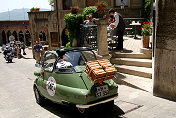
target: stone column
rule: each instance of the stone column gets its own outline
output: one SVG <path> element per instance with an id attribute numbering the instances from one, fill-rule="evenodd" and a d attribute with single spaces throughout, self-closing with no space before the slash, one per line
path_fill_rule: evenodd
<path id="1" fill-rule="evenodd" d="M 109 56 L 108 46 L 107 39 L 107 20 L 103 19 L 97 19 L 96 22 L 98 26 L 97 27 L 97 36 L 98 50 L 98 54 L 102 56 Z"/>
<path id="2" fill-rule="evenodd" d="M 176 101 L 176 40 L 175 42 L 176 38 L 176 21 L 175 23 L 176 15 L 175 13 L 176 9 L 176 1 L 174 0 L 159 0 L 155 1 L 157 2 L 156 9 L 157 7 L 157 15 L 156 34 L 156 39 L 155 37 L 156 43 L 155 50 L 154 69 L 154 82 L 153 93 L 154 95 L 162 97 Z"/>

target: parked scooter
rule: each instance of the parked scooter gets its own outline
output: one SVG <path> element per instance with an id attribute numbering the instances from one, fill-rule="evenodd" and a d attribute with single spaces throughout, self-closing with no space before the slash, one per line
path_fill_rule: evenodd
<path id="1" fill-rule="evenodd" d="M 3 53 L 4 55 L 5 60 L 11 63 L 12 63 L 13 57 L 14 57 L 12 51 L 12 50 L 7 47 L 6 48 Z"/>

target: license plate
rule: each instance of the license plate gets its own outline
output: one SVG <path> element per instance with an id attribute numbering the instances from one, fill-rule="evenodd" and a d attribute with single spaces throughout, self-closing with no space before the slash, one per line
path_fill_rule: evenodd
<path id="1" fill-rule="evenodd" d="M 103 85 L 105 86 L 95 87 L 96 98 L 97 97 L 99 98 L 104 97 L 109 95 L 109 92 L 108 85 Z"/>

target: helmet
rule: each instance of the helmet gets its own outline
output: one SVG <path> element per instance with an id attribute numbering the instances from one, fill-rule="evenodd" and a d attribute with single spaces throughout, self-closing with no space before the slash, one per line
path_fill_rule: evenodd
<path id="1" fill-rule="evenodd" d="M 38 44 L 38 41 L 36 41 L 36 44 Z"/>

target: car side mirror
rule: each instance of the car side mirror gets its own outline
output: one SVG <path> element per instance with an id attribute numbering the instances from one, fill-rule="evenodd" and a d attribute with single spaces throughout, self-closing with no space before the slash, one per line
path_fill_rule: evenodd
<path id="1" fill-rule="evenodd" d="M 42 73 L 38 71 L 34 71 L 34 75 L 36 76 L 40 76 L 41 74 Z"/>

